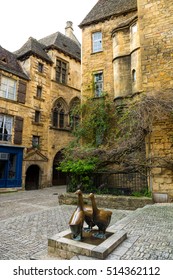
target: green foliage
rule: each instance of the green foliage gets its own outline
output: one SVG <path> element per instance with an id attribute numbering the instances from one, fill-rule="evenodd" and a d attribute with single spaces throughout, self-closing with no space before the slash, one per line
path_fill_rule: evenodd
<path id="1" fill-rule="evenodd" d="M 106 100 L 106 96 L 101 98 L 89 99 L 77 109 L 79 114 L 81 115 L 81 121 L 78 127 L 74 132 L 75 137 L 78 141 L 82 138 L 83 144 L 89 145 L 94 147 L 98 147 L 100 145 L 104 144 L 110 129 L 111 129 L 111 123 L 113 108 L 114 107 L 113 103 Z"/>
<path id="2" fill-rule="evenodd" d="M 151 198 L 152 196 L 152 192 L 150 191 L 146 188 L 145 189 L 138 192 L 139 191 L 132 192 L 132 196 L 139 197 L 147 197 Z"/>
<path id="3" fill-rule="evenodd" d="M 67 173 L 69 174 L 69 178 L 68 191 L 74 192 L 78 187 L 79 184 L 82 184 L 82 187 L 85 192 L 87 192 L 87 190 L 92 190 L 93 183 L 91 174 L 95 171 L 98 161 L 98 159 L 94 157 L 90 158 L 82 159 L 66 159 L 61 162 L 59 167 L 57 169 Z"/>
<path id="4" fill-rule="evenodd" d="M 57 169 L 62 171 L 63 172 L 69 173 L 73 173 L 77 175 L 91 173 L 89 172 L 94 172 L 94 171 L 96 167 L 97 162 L 98 162 L 97 158 L 91 157 L 93 158 L 79 159 L 71 159 L 63 160 L 60 164 L 60 165 Z"/>

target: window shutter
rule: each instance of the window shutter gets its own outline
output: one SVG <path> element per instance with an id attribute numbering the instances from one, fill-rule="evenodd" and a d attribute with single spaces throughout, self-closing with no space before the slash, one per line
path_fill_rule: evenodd
<path id="1" fill-rule="evenodd" d="M 23 123 L 23 118 L 17 116 L 15 120 L 15 127 L 14 140 L 14 144 L 22 144 L 22 139 Z"/>
<path id="2" fill-rule="evenodd" d="M 19 80 L 18 93 L 18 102 L 19 102 L 24 104 L 25 103 L 26 91 L 26 82 L 25 82 L 21 80 Z"/>

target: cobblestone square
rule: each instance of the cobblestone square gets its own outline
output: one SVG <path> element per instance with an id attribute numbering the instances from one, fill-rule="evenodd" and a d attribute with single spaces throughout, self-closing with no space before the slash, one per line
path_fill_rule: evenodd
<path id="1" fill-rule="evenodd" d="M 32 191 L 25 191 L 13 193 L 0 194 L 0 260 L 20 260 L 18 259 L 29 260 L 35 254 L 47 248 L 47 239 L 57 233 L 68 229 L 68 222 L 76 206 L 72 205 L 59 205 L 58 199 L 58 195 L 66 190 L 60 187 L 52 187 L 50 188 Z M 112 209 L 113 213 L 111 222 L 111 226 L 118 230 L 121 229 L 126 230 L 128 238 L 106 258 L 108 259 L 122 259 L 126 260 L 145 259 L 162 259 L 173 260 L 173 204 L 155 204 L 133 211 Z M 75 257 L 80 259 L 80 256 Z"/>

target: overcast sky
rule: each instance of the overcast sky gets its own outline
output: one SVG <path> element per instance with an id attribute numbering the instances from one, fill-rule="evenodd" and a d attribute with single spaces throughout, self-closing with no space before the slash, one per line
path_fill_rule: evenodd
<path id="1" fill-rule="evenodd" d="M 73 21 L 73 26 L 74 32 L 79 41 L 81 42 L 81 31 L 78 26 L 84 18 L 92 8 L 97 2 L 97 0 L 1 0 L 0 9 L 0 45 L 4 48 L 12 52 L 18 49 L 27 41 L 30 36 L 38 40 L 46 36 L 54 33 L 58 31 L 64 34 L 67 21 Z"/>

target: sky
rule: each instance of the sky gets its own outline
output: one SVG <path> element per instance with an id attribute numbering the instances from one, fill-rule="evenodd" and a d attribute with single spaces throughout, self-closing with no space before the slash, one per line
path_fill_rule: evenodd
<path id="1" fill-rule="evenodd" d="M 67 21 L 73 21 L 74 34 L 81 43 L 81 30 L 78 26 L 82 21 L 98 0 L 1 0 L 1 4 L 0 7 L 1 11 L 0 18 L 0 45 L 4 48 L 11 52 L 18 50 L 28 39 L 30 36 L 38 40 L 49 35 L 54 33 L 58 31 L 65 34 L 65 27 Z"/>

